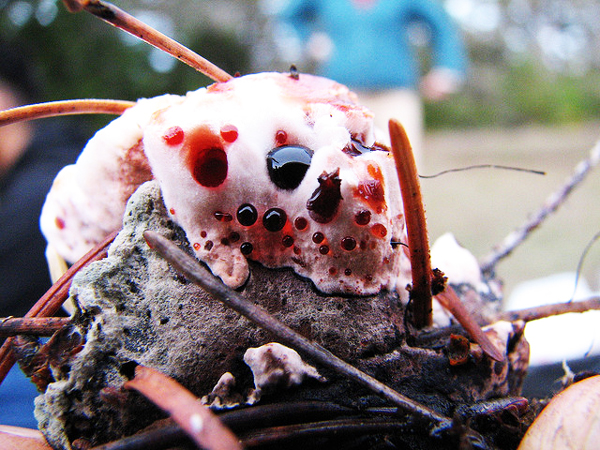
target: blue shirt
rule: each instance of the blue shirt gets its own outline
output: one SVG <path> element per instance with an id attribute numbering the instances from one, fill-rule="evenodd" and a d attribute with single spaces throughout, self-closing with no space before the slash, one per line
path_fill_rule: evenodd
<path id="1" fill-rule="evenodd" d="M 377 90 L 395 88 L 417 88 L 420 74 L 419 62 L 411 47 L 407 34 L 408 27 L 415 20 L 429 28 L 432 51 L 432 66 L 452 69 L 462 76 L 466 69 L 465 51 L 460 35 L 443 8 L 436 0 L 376 0 L 368 7 L 360 7 L 350 0 L 289 0 L 280 17 L 295 28 L 302 39 L 307 39 L 311 33 L 318 30 L 327 33 L 335 46 L 332 56 L 320 69 L 321 74 L 356 89 L 367 90 Z"/>

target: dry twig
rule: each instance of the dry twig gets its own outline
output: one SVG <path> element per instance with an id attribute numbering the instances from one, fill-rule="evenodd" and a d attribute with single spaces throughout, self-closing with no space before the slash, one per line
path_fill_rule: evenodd
<path id="1" fill-rule="evenodd" d="M 539 210 L 527 220 L 518 228 L 509 234 L 500 244 L 496 245 L 491 253 L 481 259 L 480 264 L 483 273 L 491 273 L 499 261 L 507 256 L 530 235 L 531 232 L 541 225 L 546 218 L 552 213 L 556 211 L 566 200 L 573 189 L 583 181 L 588 173 L 600 162 L 600 141 L 598 141 L 590 151 L 588 157 L 578 164 L 570 178 L 556 191 L 549 196 Z"/>
<path id="2" fill-rule="evenodd" d="M 414 323 L 417 329 L 432 325 L 432 304 L 431 277 L 432 273 L 425 215 L 416 165 L 411 146 L 405 131 L 401 124 L 392 118 L 389 122 L 389 130 L 392 147 L 402 194 L 411 264 L 412 278 L 412 284 L 410 295 L 413 306 L 413 315 Z"/>
<path id="3" fill-rule="evenodd" d="M 39 336 L 50 336 L 59 329 L 66 325 L 70 320 L 69 318 L 57 317 L 50 317 L 22 318 L 9 317 L 5 318 L 0 318 L 0 338 L 3 338 L 23 334 Z"/>
<path id="4" fill-rule="evenodd" d="M 209 61 L 181 44 L 158 31 L 108 2 L 97 0 L 63 0 L 69 11 L 74 12 L 85 10 L 114 26 L 138 38 L 176 58 L 215 81 L 227 81 L 233 77 Z"/>
<path id="5" fill-rule="evenodd" d="M 201 448 L 208 450 L 241 450 L 242 448 L 236 436 L 220 422 L 220 420 L 189 391 L 171 378 L 153 369 L 139 365 L 135 368 L 135 377 L 125 384 L 125 388 L 136 390 L 142 394 L 162 409 L 170 414 L 172 418 L 194 441 Z"/>
<path id="6" fill-rule="evenodd" d="M 115 238 L 118 232 L 113 232 L 71 267 L 36 303 L 25 316 L 25 318 L 46 317 L 54 315 L 57 312 L 68 297 L 69 290 L 72 279 L 77 272 L 90 263 L 104 258 L 108 247 Z M 12 344 L 13 338 L 7 338 L 0 349 L 0 385 L 16 361 L 12 349 Z"/>
<path id="7" fill-rule="evenodd" d="M 0 111 L 0 126 L 3 126 L 18 122 L 57 116 L 67 115 L 90 114 L 112 114 L 119 115 L 135 104 L 135 102 L 115 100 L 97 99 L 84 99 L 80 100 L 70 100 L 41 103 L 13 108 L 8 110 Z"/>
<path id="8" fill-rule="evenodd" d="M 555 315 L 570 313 L 579 313 L 586 312 L 590 310 L 600 310 L 600 297 L 592 297 L 585 300 L 545 305 L 520 310 L 503 312 L 497 319 L 502 320 L 511 321 L 522 320 L 526 322 L 541 319 Z"/>

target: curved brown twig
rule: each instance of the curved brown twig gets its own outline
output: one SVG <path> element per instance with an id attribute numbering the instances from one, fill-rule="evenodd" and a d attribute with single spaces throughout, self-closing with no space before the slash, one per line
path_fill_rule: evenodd
<path id="1" fill-rule="evenodd" d="M 199 447 L 208 450 L 241 450 L 242 448 L 236 436 L 227 428 L 221 422 L 207 407 L 200 403 L 199 399 L 173 379 L 153 369 L 139 365 L 135 368 L 135 377 L 125 384 L 125 388 L 136 390 L 170 415 L 175 422 L 190 436 Z"/>
<path id="2" fill-rule="evenodd" d="M 83 99 L 79 100 L 69 100 L 41 103 L 17 107 L 2 111 L 0 111 L 0 126 L 4 126 L 23 121 L 66 115 L 91 114 L 105 114 L 120 115 L 127 109 L 135 105 L 135 102 L 127 101 L 103 99 Z"/>
<path id="3" fill-rule="evenodd" d="M 547 198 L 543 205 L 536 213 L 532 215 L 519 227 L 512 232 L 487 255 L 480 260 L 480 265 L 483 273 L 491 273 L 499 261 L 510 254 L 537 228 L 554 212 L 564 203 L 572 191 L 576 187 L 583 181 L 590 171 L 600 163 L 600 141 L 599 139 L 590 151 L 588 157 L 579 163 L 575 168 L 573 173 L 569 179 Z"/>
<path id="4" fill-rule="evenodd" d="M 73 276 L 81 269 L 90 263 L 104 258 L 108 247 L 114 240 L 118 232 L 113 232 L 71 267 L 36 303 L 25 316 L 26 318 L 43 317 L 52 316 L 57 312 L 68 297 L 68 293 Z M 0 385 L 16 361 L 12 349 L 12 344 L 13 338 L 7 338 L 0 349 Z"/>
<path id="5" fill-rule="evenodd" d="M 51 336 L 56 331 L 66 325 L 70 320 L 69 318 L 57 317 L 46 317 L 42 318 L 38 317 L 34 318 L 22 318 L 8 317 L 6 318 L 0 318 L 0 338 L 2 338 L 24 334 L 38 336 Z"/>
<path id="6" fill-rule="evenodd" d="M 582 313 L 591 310 L 600 310 L 600 297 L 592 297 L 585 300 L 553 304 L 543 305 L 522 310 L 508 311 L 501 313 L 497 319 L 501 320 L 511 321 L 522 320 L 526 322 L 542 319 L 547 317 L 569 313 Z"/>
<path id="7" fill-rule="evenodd" d="M 215 81 L 227 81 L 234 78 L 220 68 L 176 41 L 163 34 L 108 2 L 97 0 L 63 0 L 69 11 L 74 12 L 85 10 L 114 26 L 124 31 L 171 55 Z"/>
<path id="8" fill-rule="evenodd" d="M 402 125 L 397 120 L 391 119 L 389 123 L 389 130 L 393 154 L 399 179 L 404 208 L 412 275 L 412 284 L 410 292 L 410 297 L 413 307 L 413 319 L 416 327 L 421 328 L 432 325 L 432 305 L 431 278 L 432 272 L 425 215 L 416 165 L 410 142 Z"/>

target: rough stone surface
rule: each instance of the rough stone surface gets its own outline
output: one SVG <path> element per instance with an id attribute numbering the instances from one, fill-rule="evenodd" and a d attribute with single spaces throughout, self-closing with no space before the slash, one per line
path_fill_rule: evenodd
<path id="1" fill-rule="evenodd" d="M 72 324 L 85 340 L 85 346 L 65 364 L 52 367 L 55 380 L 36 401 L 36 414 L 40 428 L 56 449 L 69 448 L 74 439 L 83 439 L 95 445 L 133 433 L 161 416 L 160 412 L 137 394 L 121 388 L 131 374 L 132 362 L 152 367 L 174 378 L 200 397 L 209 394 L 224 372 L 231 372 L 236 378 L 236 388 L 243 392 L 253 388 L 252 373 L 242 360 L 245 350 L 277 340 L 185 280 L 148 246 L 142 233 L 149 229 L 165 235 L 192 253 L 182 231 L 168 219 L 156 182 L 148 182 L 137 191 L 129 202 L 123 229 L 110 249 L 108 257 L 80 272 L 74 280 L 70 296 L 77 309 Z M 240 291 L 298 332 L 331 350 L 335 354 L 410 397 L 448 414 L 459 404 L 518 393 L 526 365 L 523 361 L 527 346 L 518 327 L 502 335 L 509 357 L 503 362 L 492 362 L 475 347 L 465 365 L 450 367 L 445 351 L 446 336 L 430 341 L 427 348 L 409 347 L 403 322 L 403 308 L 397 296 L 387 292 L 365 297 L 325 296 L 316 291 L 312 284 L 289 270 L 272 270 L 253 263 L 250 278 Z M 309 380 L 301 386 L 264 397 L 261 402 L 304 400 L 327 400 L 352 406 L 383 403 L 380 399 L 337 374 L 330 372 L 308 360 L 328 379 L 327 383 Z"/>

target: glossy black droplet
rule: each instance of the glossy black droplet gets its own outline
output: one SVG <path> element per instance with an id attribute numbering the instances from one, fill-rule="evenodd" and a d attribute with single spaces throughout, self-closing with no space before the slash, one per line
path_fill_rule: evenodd
<path id="1" fill-rule="evenodd" d="M 256 209 L 253 205 L 249 204 L 242 204 L 238 209 L 236 215 L 238 221 L 241 225 L 246 226 L 250 226 L 254 224 L 258 218 L 258 214 Z"/>
<path id="2" fill-rule="evenodd" d="M 240 249 L 241 253 L 246 256 L 247 256 L 252 253 L 253 249 L 253 245 L 252 244 L 248 242 L 245 242 L 241 244 Z"/>
<path id="3" fill-rule="evenodd" d="M 270 179 L 277 187 L 287 190 L 292 190 L 297 188 L 302 181 L 310 165 L 312 157 L 312 151 L 307 148 L 300 146 L 283 146 L 272 149 L 267 156 L 267 166 Z"/>
<path id="4" fill-rule="evenodd" d="M 272 232 L 276 232 L 281 230 L 285 225 L 287 218 L 287 214 L 282 209 L 278 208 L 271 208 L 264 213 L 263 220 L 263 225 L 265 229 Z"/>

